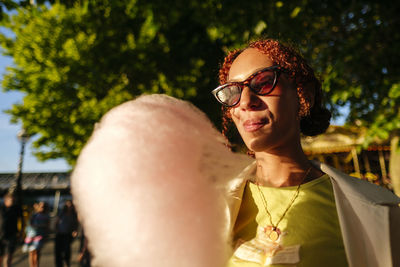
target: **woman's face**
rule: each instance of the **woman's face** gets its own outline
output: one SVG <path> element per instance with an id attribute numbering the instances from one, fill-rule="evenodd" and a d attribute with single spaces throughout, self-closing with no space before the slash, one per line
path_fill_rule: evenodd
<path id="1" fill-rule="evenodd" d="M 246 86 L 243 89 L 239 103 L 230 109 L 233 120 L 243 140 L 248 148 L 255 152 L 267 151 L 273 153 L 283 149 L 290 149 L 295 143 L 299 141 L 300 135 L 298 113 L 299 107 L 297 93 L 293 83 L 287 79 L 285 74 L 282 72 L 278 79 L 278 83 L 270 95 L 260 96 L 254 93 Z M 267 67 L 273 66 L 273 62 L 268 56 L 253 48 L 250 48 L 243 51 L 233 62 L 228 75 L 228 81 L 231 82 L 235 81 L 239 82 L 244 80 L 254 73 Z"/>

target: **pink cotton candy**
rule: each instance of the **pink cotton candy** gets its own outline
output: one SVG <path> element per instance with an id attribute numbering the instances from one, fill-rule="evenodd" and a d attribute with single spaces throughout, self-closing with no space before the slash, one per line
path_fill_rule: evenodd
<path id="1" fill-rule="evenodd" d="M 230 253 L 226 228 L 227 221 L 225 192 L 226 186 L 250 161 L 245 157 L 231 153 L 224 144 L 224 140 L 205 115 L 190 103 L 163 95 L 148 95 L 125 103 L 109 111 L 97 126 L 92 136 L 80 155 L 72 176 L 72 193 L 86 234 L 89 240 L 89 247 L 94 257 L 95 266 L 125 267 L 129 266 L 146 267 L 152 266 L 175 267 L 215 267 L 224 266 Z"/>

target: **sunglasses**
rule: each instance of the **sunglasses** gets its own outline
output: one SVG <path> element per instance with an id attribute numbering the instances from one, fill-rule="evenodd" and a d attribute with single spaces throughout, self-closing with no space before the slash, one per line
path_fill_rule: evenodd
<path id="1" fill-rule="evenodd" d="M 220 103 L 227 107 L 232 107 L 236 105 L 240 102 L 241 94 L 244 86 L 247 86 L 254 93 L 258 95 L 264 96 L 270 94 L 276 86 L 281 70 L 280 66 L 276 65 L 260 70 L 253 74 L 244 81 L 240 82 L 230 82 L 222 85 L 218 87 L 211 92 Z"/>

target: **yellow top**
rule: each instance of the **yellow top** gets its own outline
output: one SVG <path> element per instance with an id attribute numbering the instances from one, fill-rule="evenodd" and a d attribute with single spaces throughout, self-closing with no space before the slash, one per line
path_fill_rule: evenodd
<path id="1" fill-rule="evenodd" d="M 273 242 L 267 235 L 271 221 L 265 210 L 265 206 L 259 191 L 255 184 L 248 182 L 243 196 L 243 200 L 234 229 L 234 241 L 235 251 L 229 262 L 227 267 L 255 267 L 261 266 L 288 267 L 292 266 L 301 267 L 311 267 L 315 266 L 334 267 L 348 266 L 341 234 L 332 186 L 329 176 L 326 175 L 300 186 L 299 195 L 278 226 L 280 233 L 279 239 Z M 268 210 L 272 217 L 272 222 L 276 224 L 289 204 L 298 186 L 276 188 L 259 186 L 268 204 Z"/>

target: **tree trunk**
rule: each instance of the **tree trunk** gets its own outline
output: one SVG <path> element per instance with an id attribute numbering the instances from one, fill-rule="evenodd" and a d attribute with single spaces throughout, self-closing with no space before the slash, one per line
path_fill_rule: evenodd
<path id="1" fill-rule="evenodd" d="M 397 196 L 400 196 L 400 146 L 399 142 L 400 140 L 400 136 L 398 135 L 394 136 L 391 140 L 391 153 L 390 157 L 389 170 L 390 176 L 394 191 Z"/>

